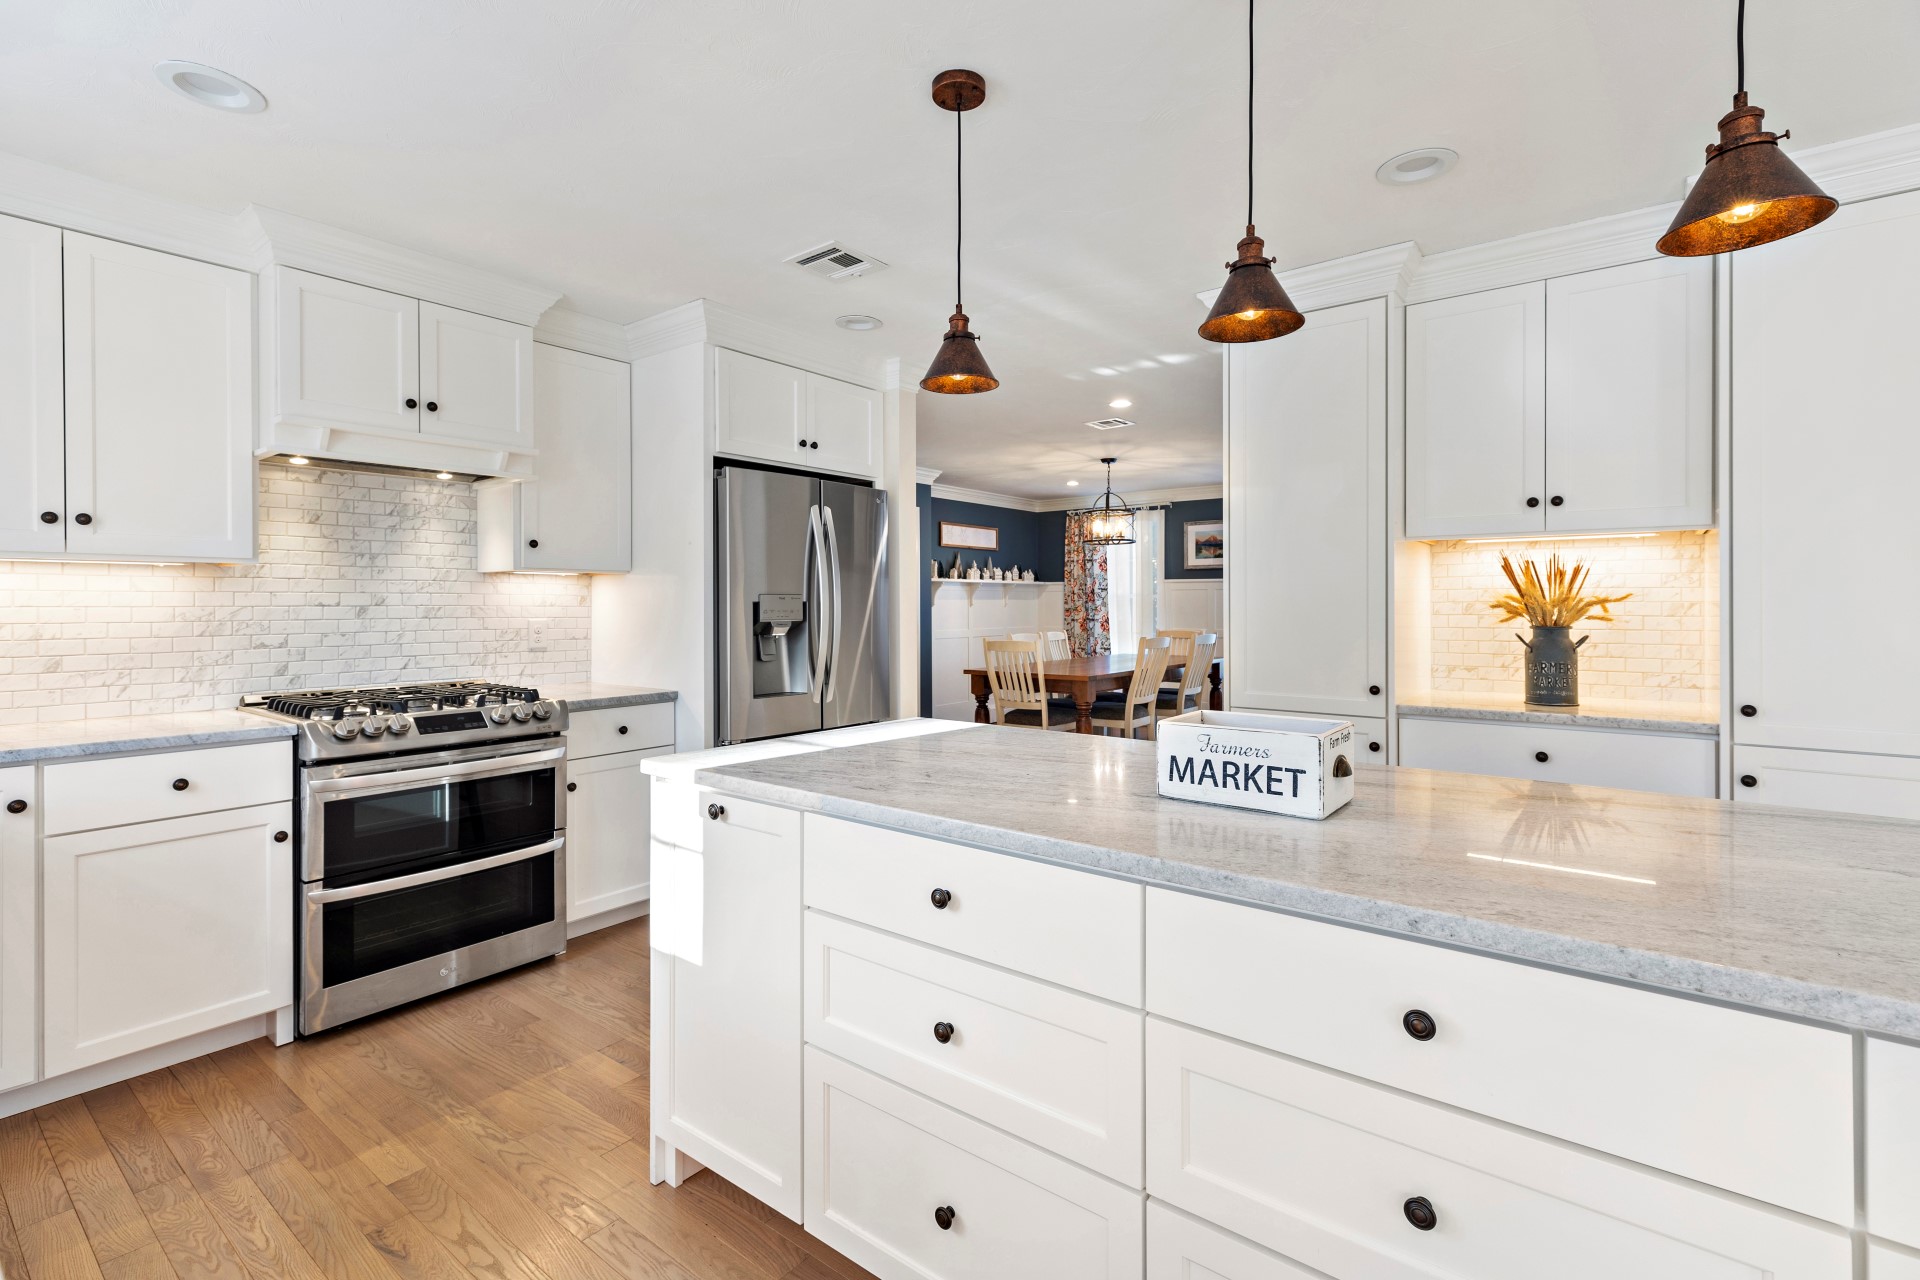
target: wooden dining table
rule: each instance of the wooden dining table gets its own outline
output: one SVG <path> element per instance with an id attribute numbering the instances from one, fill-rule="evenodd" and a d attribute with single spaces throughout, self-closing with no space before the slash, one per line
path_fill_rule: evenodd
<path id="1" fill-rule="evenodd" d="M 1076 709 L 1075 730 L 1081 734 L 1093 733 L 1092 707 L 1099 694 L 1108 690 L 1126 690 L 1130 685 L 1136 661 L 1134 653 L 1113 653 L 1048 661 L 1044 665 L 1044 682 L 1047 694 L 1066 694 L 1072 698 Z M 987 671 L 983 666 L 963 668 L 971 679 L 976 705 L 974 720 L 979 723 L 994 723 L 989 706 L 992 692 Z M 1215 657 L 1209 667 L 1209 710 L 1223 710 L 1222 679 L 1222 658 Z M 1164 679 L 1178 680 L 1184 671 L 1184 663 L 1168 663 Z"/>

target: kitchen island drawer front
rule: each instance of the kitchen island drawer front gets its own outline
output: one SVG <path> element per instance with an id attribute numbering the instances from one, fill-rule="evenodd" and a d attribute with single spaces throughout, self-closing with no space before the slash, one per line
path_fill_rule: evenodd
<path id="1" fill-rule="evenodd" d="M 1141 1004 L 1142 888 L 1136 884 L 810 813 L 805 815 L 805 905 L 1135 1007 Z"/>
<path id="2" fill-rule="evenodd" d="M 1431 719 L 1408 716 L 1401 720 L 1400 763 L 1405 767 L 1451 771 L 1712 798 L 1717 790 L 1717 741 L 1711 738 L 1520 724 Z"/>
<path id="3" fill-rule="evenodd" d="M 806 1038 L 809 1042 L 1126 1184 L 1141 1187 L 1142 1014 L 817 913 L 806 913 Z"/>
<path id="4" fill-rule="evenodd" d="M 1848 1280 L 1852 1247 L 1846 1231 L 1810 1222 L 1195 1031 L 1149 1018 L 1147 1032 L 1147 1160 L 1149 1193 L 1332 1276 L 1497 1280 L 1788 1280 Z"/>
<path id="5" fill-rule="evenodd" d="M 675 711 L 673 702 L 663 702 L 569 712 L 567 736 L 569 756 L 579 758 L 672 745 L 675 741 Z"/>
<path id="6" fill-rule="evenodd" d="M 1841 1224 L 1853 1221 L 1851 1043 L 1842 1033 L 1255 908 L 1157 889 L 1148 891 L 1148 1011 Z"/>
<path id="7" fill-rule="evenodd" d="M 1866 1041 L 1866 1228 L 1876 1235 L 1920 1250 L 1920 1048 L 1871 1039 Z"/>
<path id="8" fill-rule="evenodd" d="M 1733 750 L 1732 771 L 1735 780 L 1731 798 L 1737 801 L 1920 820 L 1920 758 L 1855 754 L 1842 752 L 1736 745 Z"/>
<path id="9" fill-rule="evenodd" d="M 1325 1280 L 1325 1273 L 1301 1267 L 1251 1243 L 1172 1208 L 1160 1200 L 1150 1198 L 1147 1208 L 1146 1280 Z"/>
<path id="10" fill-rule="evenodd" d="M 1141 1280 L 1144 1197 L 811 1047 L 806 1050 L 806 1229 L 884 1280 L 920 1277 L 961 1280 Z"/>
<path id="11" fill-rule="evenodd" d="M 44 833 L 52 835 L 292 800 L 294 765 L 290 740 L 52 764 L 44 768 Z"/>

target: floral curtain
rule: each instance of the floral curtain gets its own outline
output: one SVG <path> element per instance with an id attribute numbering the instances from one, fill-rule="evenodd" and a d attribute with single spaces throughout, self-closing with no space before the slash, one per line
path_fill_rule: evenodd
<path id="1" fill-rule="evenodd" d="M 1111 649 L 1107 555 L 1105 546 L 1084 546 L 1082 540 L 1092 516 L 1087 513 L 1071 513 L 1066 517 L 1064 590 L 1065 622 L 1069 647 L 1075 655 L 1088 656 L 1108 653 Z"/>

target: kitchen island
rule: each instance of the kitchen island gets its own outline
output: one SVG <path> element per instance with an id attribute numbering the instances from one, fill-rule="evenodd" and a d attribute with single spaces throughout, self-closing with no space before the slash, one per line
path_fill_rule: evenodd
<path id="1" fill-rule="evenodd" d="M 1175 1277 L 1201 1265 L 1227 1277 L 1434 1275 L 1713 1276 L 1849 1277 L 1871 1255 L 1878 1280 L 1920 1260 L 1920 1048 L 1920 952 L 1910 924 L 1920 906 L 1920 825 L 1410 769 L 1361 772 L 1352 804 L 1322 823 L 1160 799 L 1152 744 L 983 728 L 701 771 L 699 812 L 661 816 L 700 864 L 699 893 L 656 897 L 653 1108 L 656 1176 L 672 1182 L 706 1163 L 885 1277 L 981 1266 L 1008 1274 Z"/>

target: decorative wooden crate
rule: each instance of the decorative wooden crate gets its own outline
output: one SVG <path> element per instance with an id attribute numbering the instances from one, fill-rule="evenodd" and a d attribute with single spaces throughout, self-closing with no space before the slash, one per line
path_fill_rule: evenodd
<path id="1" fill-rule="evenodd" d="M 1161 721 L 1156 731 L 1159 793 L 1164 796 L 1317 819 L 1326 818 L 1353 798 L 1355 750 L 1353 725 L 1344 721 L 1255 713 L 1199 710 Z"/>

